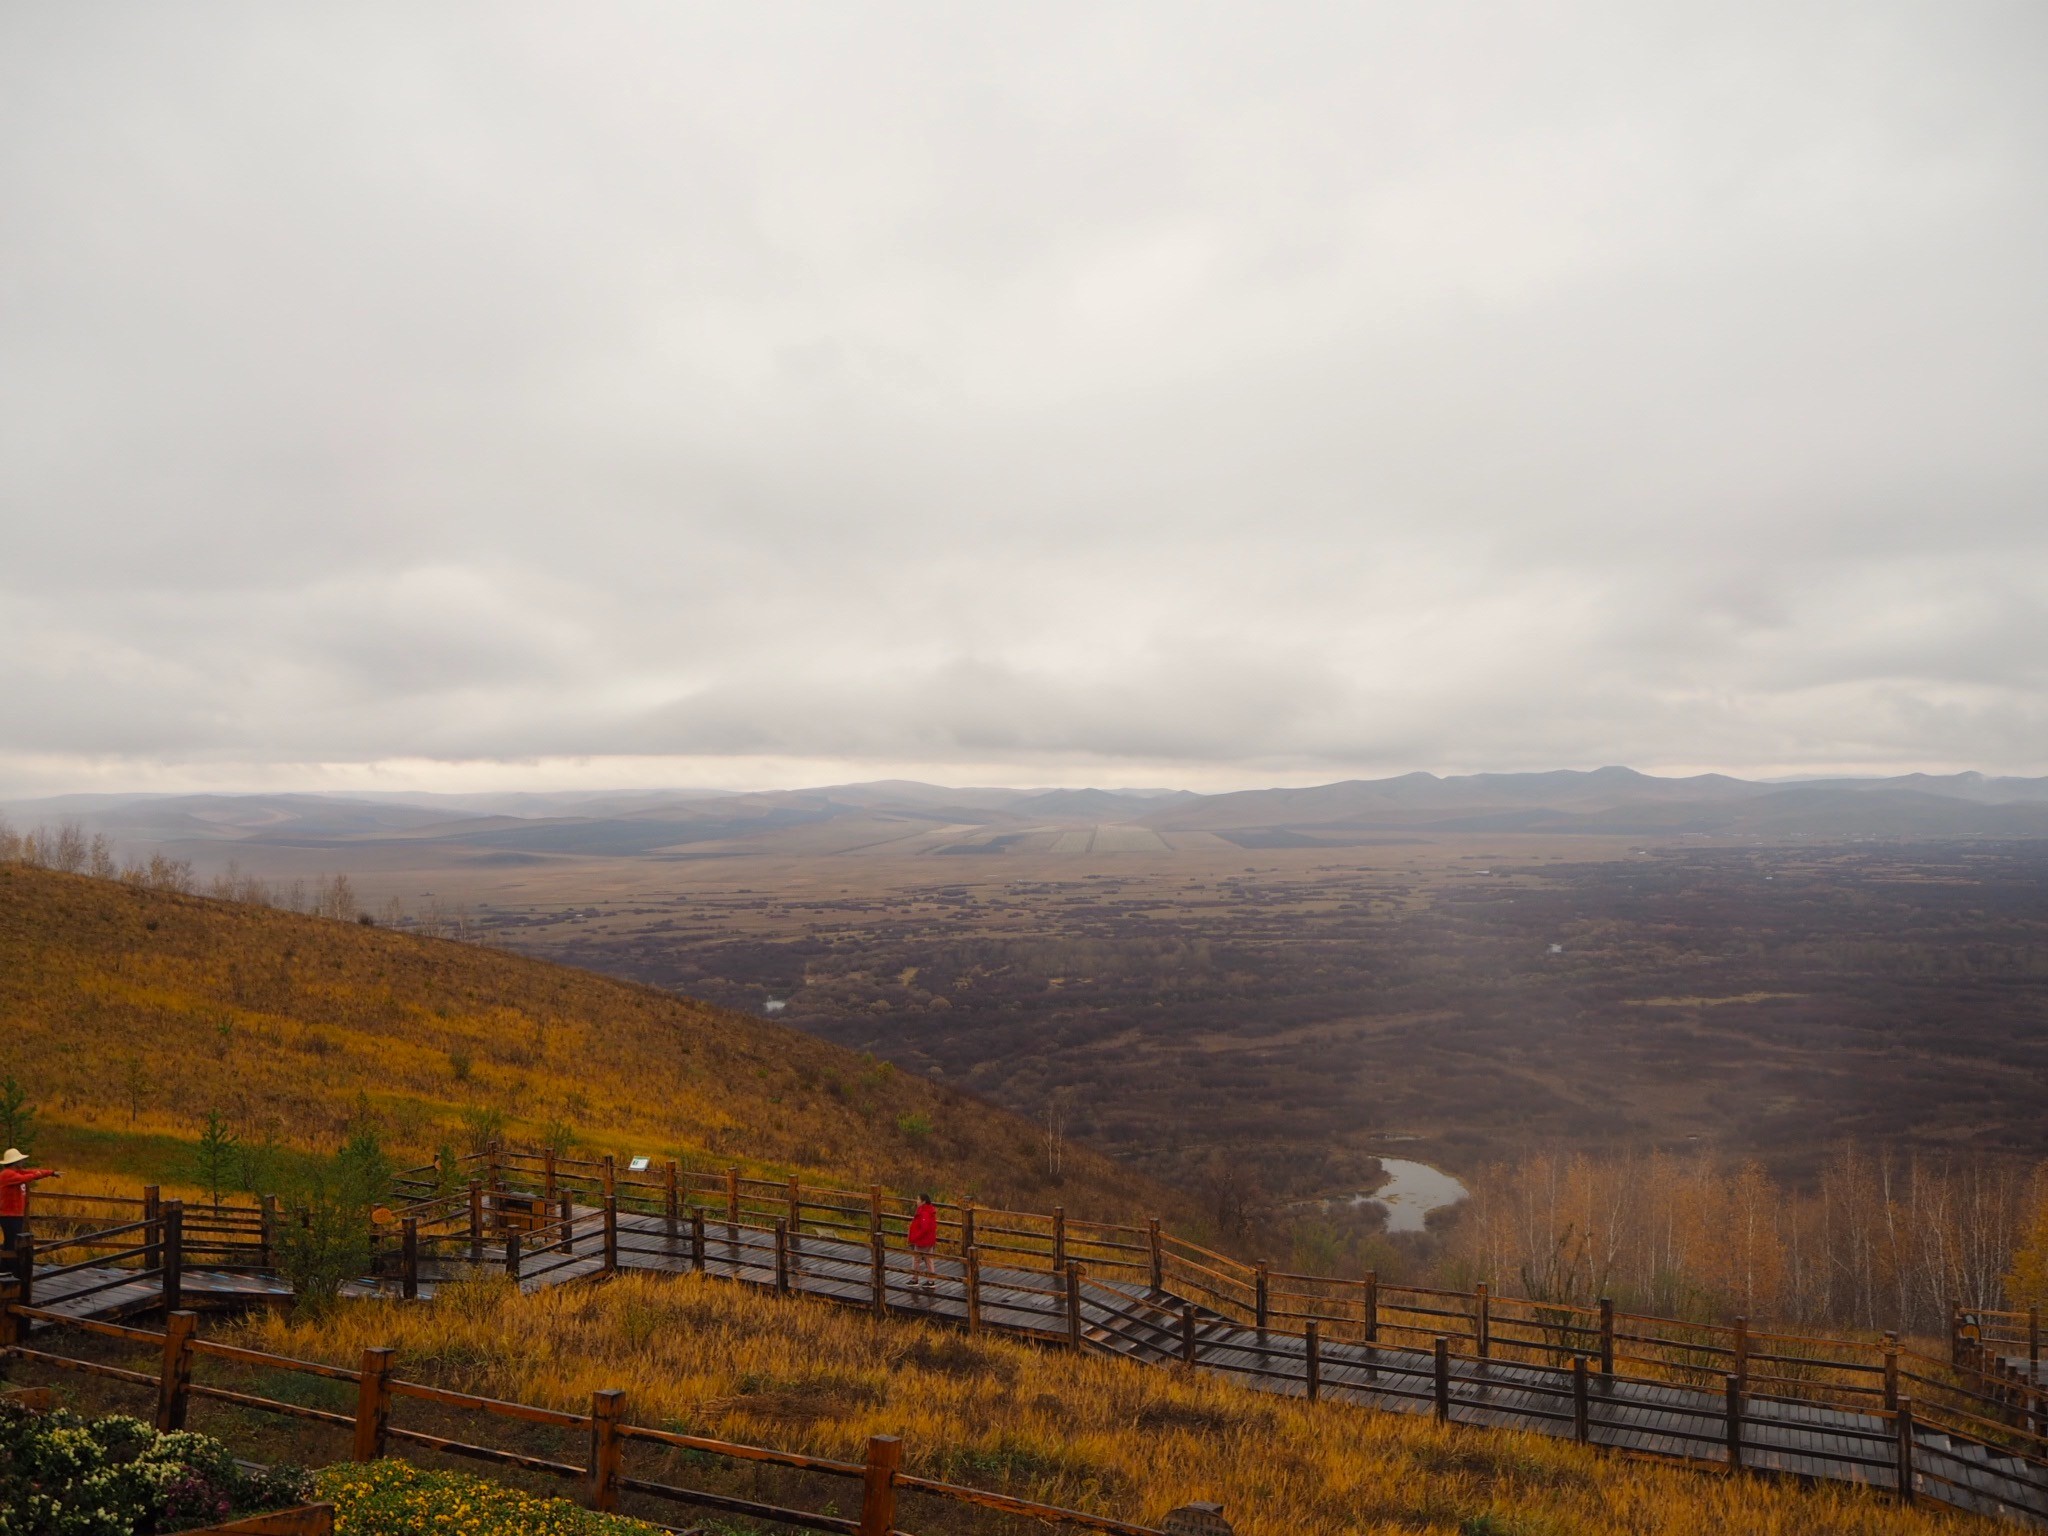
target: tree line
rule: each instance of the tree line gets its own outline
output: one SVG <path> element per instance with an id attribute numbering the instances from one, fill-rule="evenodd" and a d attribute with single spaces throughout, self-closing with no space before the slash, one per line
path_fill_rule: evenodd
<path id="1" fill-rule="evenodd" d="M 1607 1296 L 1626 1310 L 1700 1320 L 1738 1316 L 1810 1326 L 1936 1334 L 1946 1331 L 1951 1307 L 2020 1309 L 2048 1305 L 2048 1162 L 2034 1166 L 1969 1154 L 1924 1156 L 1844 1143 L 1833 1150 L 1813 1188 L 1798 1190 L 1781 1185 L 1756 1161 L 1724 1166 L 1709 1157 L 1662 1154 L 1615 1158 L 1538 1154 L 1477 1177 L 1440 1262 L 1447 1279 L 1488 1279 L 1538 1299 L 1585 1305 Z"/>
<path id="2" fill-rule="evenodd" d="M 475 940 L 481 935 L 466 906 L 431 901 L 415 912 L 392 896 L 374 914 L 360 899 L 345 873 L 275 882 L 243 871 L 234 859 L 207 879 L 199 877 L 190 859 L 173 859 L 154 852 L 146 861 L 136 857 L 124 859 L 104 833 L 87 834 L 75 821 L 18 832 L 0 816 L 0 863 L 14 862 L 37 868 L 122 882 L 143 889 L 207 897 L 344 921 L 377 923 L 434 937 Z"/>

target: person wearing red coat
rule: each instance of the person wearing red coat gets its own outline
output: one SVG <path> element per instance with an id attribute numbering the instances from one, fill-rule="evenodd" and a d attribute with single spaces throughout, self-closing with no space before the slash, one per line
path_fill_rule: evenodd
<path id="1" fill-rule="evenodd" d="M 12 1253 L 26 1231 L 26 1198 L 28 1186 L 42 1179 L 56 1176 L 56 1170 L 26 1167 L 26 1154 L 9 1147 L 0 1158 L 0 1252 Z"/>
<path id="2" fill-rule="evenodd" d="M 922 1194 L 907 1228 L 906 1239 L 913 1253 L 913 1284 L 935 1290 L 937 1277 L 933 1255 L 938 1239 L 938 1212 L 930 1194 Z"/>

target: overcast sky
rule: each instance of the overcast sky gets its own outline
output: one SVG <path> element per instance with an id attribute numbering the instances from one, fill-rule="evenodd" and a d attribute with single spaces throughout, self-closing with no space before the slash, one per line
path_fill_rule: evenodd
<path id="1" fill-rule="evenodd" d="M 1136 4 L 4 4 L 0 45 L 0 789 L 802 783 L 903 773 L 958 782 L 1145 782 L 1205 788 L 1435 768 L 2048 769 L 2048 8 L 2040 4 Z"/>

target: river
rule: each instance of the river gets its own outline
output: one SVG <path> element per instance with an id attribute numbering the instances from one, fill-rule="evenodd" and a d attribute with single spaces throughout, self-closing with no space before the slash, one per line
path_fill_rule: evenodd
<path id="1" fill-rule="evenodd" d="M 1310 1203 L 1324 1210 L 1347 1205 L 1379 1204 L 1386 1211 L 1386 1231 L 1396 1233 L 1425 1231 L 1429 1212 L 1456 1204 L 1468 1197 L 1468 1190 L 1454 1177 L 1429 1165 L 1409 1160 L 1382 1157 L 1380 1161 L 1387 1177 L 1381 1185 L 1372 1191 Z"/>

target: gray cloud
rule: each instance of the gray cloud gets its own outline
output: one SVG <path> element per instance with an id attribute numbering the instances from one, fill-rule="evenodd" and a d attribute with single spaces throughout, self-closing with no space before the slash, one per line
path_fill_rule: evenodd
<path id="1" fill-rule="evenodd" d="M 0 23 L 0 331 L 0 785 L 168 770 L 289 776 L 296 764 L 676 757 L 702 781 L 721 759 L 1083 775 L 1141 763 L 1161 778 L 1628 762 L 1751 770 L 1927 764 L 2048 772 L 2048 291 L 2048 107 L 2038 86 L 2048 19 L 2032 4 L 1482 7 L 352 6 L 197 5 L 12 8 Z"/>

